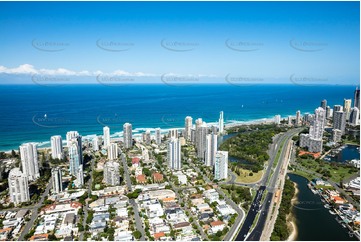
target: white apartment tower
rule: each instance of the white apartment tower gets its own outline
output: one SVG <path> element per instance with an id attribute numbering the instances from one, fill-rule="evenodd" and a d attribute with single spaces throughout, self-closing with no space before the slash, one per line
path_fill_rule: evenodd
<path id="1" fill-rule="evenodd" d="M 325 120 L 325 109 L 324 109 L 321 107 L 320 107 L 315 110 L 315 117 L 313 123 L 314 124 L 310 126 L 310 134 L 311 138 L 316 139 L 322 139 L 323 135 Z"/>
<path id="2" fill-rule="evenodd" d="M 279 115 L 275 115 L 274 120 L 275 124 L 279 125 L 281 121 L 281 116 Z"/>
<path id="3" fill-rule="evenodd" d="M 227 179 L 228 175 L 228 152 L 226 151 L 217 151 L 215 158 L 214 169 L 214 179 L 218 180 Z"/>
<path id="4" fill-rule="evenodd" d="M 20 152 L 22 167 L 22 172 L 27 176 L 29 181 L 32 181 L 40 177 L 39 169 L 38 165 L 37 144 L 35 143 L 26 143 L 20 146 Z"/>
<path id="5" fill-rule="evenodd" d="M 118 147 L 116 143 L 110 143 L 110 145 L 108 147 L 108 159 L 111 160 L 116 160 L 118 157 Z"/>
<path id="6" fill-rule="evenodd" d="M 75 138 L 70 142 L 69 151 L 68 149 L 69 155 L 69 171 L 71 175 L 76 176 L 77 176 L 80 164 L 81 164 L 81 162 L 79 158 L 79 152 L 78 143 Z"/>
<path id="7" fill-rule="evenodd" d="M 110 128 L 108 126 L 104 126 L 106 127 L 103 127 L 103 142 L 104 142 L 103 144 L 105 148 L 108 148 L 110 144 Z"/>
<path id="8" fill-rule="evenodd" d="M 62 159 L 63 155 L 62 150 L 63 149 L 62 144 L 62 139 L 60 135 L 56 135 L 51 137 L 51 154 L 53 159 Z"/>
<path id="9" fill-rule="evenodd" d="M 345 113 L 347 121 L 349 118 L 349 117 L 351 110 L 351 106 L 352 100 L 350 99 L 344 99 L 344 104 L 343 109 L 345 110 L 343 110 Z"/>
<path id="10" fill-rule="evenodd" d="M 67 132 L 66 136 L 67 146 L 68 148 L 71 144 L 71 140 L 74 138 L 79 136 L 79 133 L 76 131 L 69 131 L 70 132 Z"/>
<path id="11" fill-rule="evenodd" d="M 116 186 L 120 184 L 119 165 L 119 163 L 113 161 L 109 161 L 105 163 L 104 168 L 104 181 L 107 185 Z"/>
<path id="12" fill-rule="evenodd" d="M 53 193 L 57 194 L 62 192 L 63 191 L 62 182 L 62 172 L 61 168 L 57 167 L 55 168 L 53 168 L 51 172 L 52 175 L 51 180 L 52 178 Z"/>
<path id="13" fill-rule="evenodd" d="M 132 147 L 133 146 L 132 135 L 132 125 L 129 123 L 125 123 L 123 126 L 123 137 L 124 147 L 128 149 Z"/>
<path id="14" fill-rule="evenodd" d="M 301 124 L 301 113 L 299 109 L 296 113 L 296 122 L 295 120 L 296 124 L 295 122 L 296 126 L 302 125 Z"/>
<path id="15" fill-rule="evenodd" d="M 220 112 L 219 123 L 219 134 L 223 134 L 224 132 L 224 122 L 223 111 Z"/>
<path id="16" fill-rule="evenodd" d="M 93 152 L 94 151 L 98 151 L 99 149 L 99 140 L 97 136 L 95 136 L 92 141 Z"/>
<path id="17" fill-rule="evenodd" d="M 206 146 L 205 161 L 205 165 L 208 166 L 213 166 L 215 161 L 215 158 L 217 150 L 217 135 L 215 134 L 208 134 L 206 137 Z"/>
<path id="18" fill-rule="evenodd" d="M 28 182 L 28 176 L 25 174 L 21 172 L 19 168 L 13 168 L 9 173 L 8 181 L 10 200 L 16 205 L 17 205 L 23 202 L 27 202 L 30 201 L 29 189 Z"/>
<path id="19" fill-rule="evenodd" d="M 161 129 L 160 128 L 156 128 L 155 131 L 155 141 L 157 145 L 160 145 L 161 143 Z"/>
<path id="20" fill-rule="evenodd" d="M 185 129 L 184 136 L 187 141 L 190 141 L 191 139 L 191 131 L 193 123 L 191 122 L 193 121 L 192 117 L 188 116 L 185 119 Z"/>
<path id="21" fill-rule="evenodd" d="M 167 152 L 167 159 L 169 168 L 173 170 L 180 170 L 181 168 L 181 148 L 179 140 L 176 138 L 171 138 L 169 142 L 168 141 Z"/>
<path id="22" fill-rule="evenodd" d="M 76 175 L 77 179 L 77 185 L 78 187 L 82 187 L 84 184 L 84 176 L 83 167 L 81 164 L 78 169 L 77 176 Z"/>
<path id="23" fill-rule="evenodd" d="M 205 159 L 206 145 L 207 140 L 208 128 L 205 122 L 204 122 L 198 127 L 197 132 L 196 143 L 197 153 L 197 157 L 201 159 L 203 162 Z"/>
<path id="24" fill-rule="evenodd" d="M 326 110 L 321 107 L 320 107 L 315 110 L 314 120 L 313 118 L 312 125 L 310 125 L 309 134 L 301 134 L 300 137 L 300 147 L 307 147 L 308 151 L 313 152 L 321 152 L 322 150 L 322 141 L 324 126 L 325 122 Z"/>

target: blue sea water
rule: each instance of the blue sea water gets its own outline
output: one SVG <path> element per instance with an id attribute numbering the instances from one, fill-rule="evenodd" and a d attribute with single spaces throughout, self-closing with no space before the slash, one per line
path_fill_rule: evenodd
<path id="1" fill-rule="evenodd" d="M 66 131 L 77 130 L 82 135 L 101 134 L 103 126 L 108 125 L 115 138 L 122 130 L 122 125 L 126 122 L 132 123 L 135 130 L 139 132 L 146 128 L 160 128 L 165 129 L 184 126 L 184 119 L 187 115 L 192 116 L 194 120 L 200 117 L 205 121 L 211 123 L 218 122 L 219 112 L 223 110 L 226 123 L 233 121 L 248 121 L 274 117 L 277 113 L 283 117 L 294 114 L 298 109 L 303 113 L 308 112 L 312 113 L 320 104 L 321 100 L 326 99 L 331 107 L 336 104 L 343 104 L 343 98 L 353 98 L 354 86 L 326 86 L 268 85 L 240 86 L 211 84 L 207 85 L 173 86 L 161 84 L 143 84 L 124 86 L 109 86 L 84 84 L 84 85 L 47 86 L 31 85 L 0 85 L 0 151 L 17 150 L 19 145 L 25 142 L 48 142 L 51 135 L 60 135 L 65 139 Z"/>

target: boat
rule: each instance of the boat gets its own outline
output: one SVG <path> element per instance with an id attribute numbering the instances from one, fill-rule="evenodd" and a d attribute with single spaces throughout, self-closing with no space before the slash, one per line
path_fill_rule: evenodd
<path id="1" fill-rule="evenodd" d="M 329 204 L 325 204 L 324 207 L 328 209 L 330 209 L 331 208 Z"/>
<path id="2" fill-rule="evenodd" d="M 360 235 L 359 231 L 354 231 L 354 234 L 359 241 L 360 239 Z"/>
<path id="3" fill-rule="evenodd" d="M 341 222 L 342 227 L 347 228 L 346 224 L 342 223 Z"/>
<path id="4" fill-rule="evenodd" d="M 329 210 L 329 213 L 333 215 L 337 214 L 331 210 Z"/>
<path id="5" fill-rule="evenodd" d="M 315 194 L 319 193 L 314 189 L 311 188 L 311 191 Z"/>

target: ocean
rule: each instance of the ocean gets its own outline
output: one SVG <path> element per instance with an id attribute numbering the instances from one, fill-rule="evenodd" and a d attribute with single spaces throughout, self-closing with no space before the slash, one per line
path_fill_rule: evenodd
<path id="1" fill-rule="evenodd" d="M 179 86 L 173 86 L 162 84 L 147 84 L 108 86 L 92 84 L 53 86 L 43 86 L 35 85 L 0 85 L 0 151 L 15 149 L 24 142 L 40 142 L 39 147 L 49 146 L 51 135 L 60 135 L 65 139 L 66 131 L 75 130 L 85 137 L 94 134 L 101 135 L 103 126 L 109 125 L 112 137 L 119 137 L 122 133 L 122 127 L 125 122 L 132 123 L 135 133 L 140 133 L 148 128 L 152 129 L 159 127 L 163 129 L 180 128 L 184 126 L 184 118 L 189 115 L 193 117 L 193 121 L 198 118 L 202 118 L 206 123 L 214 123 L 218 121 L 220 111 L 224 111 L 225 123 L 239 122 L 239 123 L 272 118 L 278 113 L 283 117 L 290 115 L 294 116 L 298 109 L 303 114 L 307 112 L 312 113 L 320 104 L 321 100 L 326 99 L 331 107 L 337 104 L 343 105 L 343 98 L 353 99 L 353 92 L 356 86 L 316 86 L 282 85 L 272 84 L 266 85 L 238 86 L 222 84 L 210 84 Z"/>

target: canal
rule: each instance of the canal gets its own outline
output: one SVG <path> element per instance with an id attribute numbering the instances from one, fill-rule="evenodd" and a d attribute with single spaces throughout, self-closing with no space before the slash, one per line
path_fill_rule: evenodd
<path id="1" fill-rule="evenodd" d="M 352 241 L 357 240 L 354 235 L 348 233 L 348 229 L 343 228 L 336 220 L 336 216 L 329 213 L 328 209 L 324 208 L 324 204 L 321 200 L 319 195 L 313 193 L 307 186 L 308 180 L 304 177 L 293 174 L 288 174 L 290 180 L 296 183 L 298 188 L 297 201 L 293 204 L 292 213 L 295 219 L 297 230 L 297 235 L 295 240 L 300 241 L 311 241 L 309 240 L 318 241 Z"/>
<path id="2" fill-rule="evenodd" d="M 360 153 L 359 146 L 353 145 L 346 145 L 346 147 L 339 152 L 333 157 L 329 155 L 325 157 L 330 159 L 330 161 L 341 162 L 339 163 L 344 163 L 353 159 L 360 159 Z"/>

